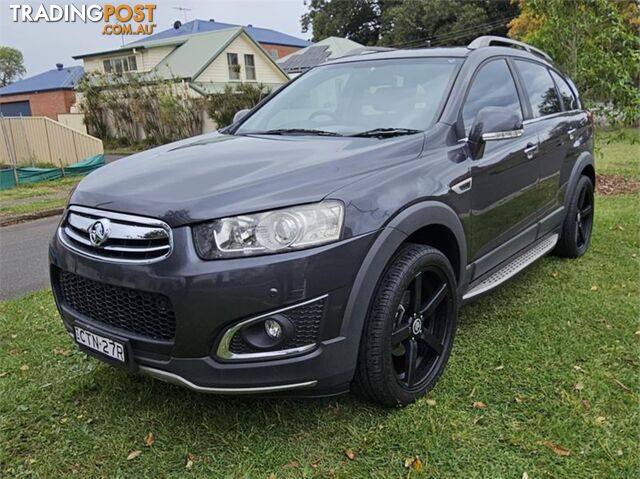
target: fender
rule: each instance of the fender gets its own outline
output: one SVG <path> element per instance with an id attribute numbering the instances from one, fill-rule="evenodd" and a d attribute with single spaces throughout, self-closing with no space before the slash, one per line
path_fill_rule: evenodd
<path id="1" fill-rule="evenodd" d="M 460 258 L 460 283 L 465 283 L 466 257 L 466 239 L 461 222 L 454 210 L 445 204 L 437 201 L 426 201 L 411 206 L 402 211 L 388 222 L 386 226 L 381 230 L 362 263 L 353 285 L 345 310 L 341 336 L 346 337 L 348 341 L 354 343 L 354 347 L 349 348 L 349 357 L 344 359 L 355 368 L 361 335 L 371 300 L 375 292 L 378 282 L 397 250 L 412 233 L 426 226 L 439 224 L 448 227 L 456 237 L 458 245 Z"/>
<path id="2" fill-rule="evenodd" d="M 570 201 L 573 195 L 579 179 L 585 167 L 590 165 L 595 169 L 595 164 L 591 152 L 587 151 L 581 153 L 573 166 L 567 186 L 566 194 L 564 200 L 564 205 L 565 211 L 568 211 Z"/>

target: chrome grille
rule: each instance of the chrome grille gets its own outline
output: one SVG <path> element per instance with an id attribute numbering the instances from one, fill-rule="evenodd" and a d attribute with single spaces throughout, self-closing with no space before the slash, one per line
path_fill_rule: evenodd
<path id="1" fill-rule="evenodd" d="M 115 262 L 138 263 L 147 263 L 161 260 L 170 254 L 172 247 L 172 239 L 170 227 L 160 220 L 77 206 L 70 206 L 60 227 L 58 233 L 60 240 L 69 248 L 87 256 Z M 99 244 L 93 242 L 89 233 L 90 228 L 99 220 L 108 221 L 108 235 L 105 241 Z"/>

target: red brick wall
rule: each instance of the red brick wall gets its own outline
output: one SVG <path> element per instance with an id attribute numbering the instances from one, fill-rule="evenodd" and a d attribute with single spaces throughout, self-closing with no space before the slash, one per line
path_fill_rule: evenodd
<path id="1" fill-rule="evenodd" d="M 69 113 L 71 107 L 75 101 L 75 92 L 71 90 L 57 90 L 48 92 L 21 94 L 4 96 L 0 97 L 0 103 L 8 103 L 29 100 L 30 106 L 32 116 L 46 116 L 56 121 L 58 113 Z"/>
<path id="2" fill-rule="evenodd" d="M 281 58 L 300 49 L 300 47 L 291 46 L 273 45 L 274 44 L 261 43 L 261 45 L 266 52 L 271 56 L 272 50 L 277 50 L 278 54 L 276 60 Z"/>

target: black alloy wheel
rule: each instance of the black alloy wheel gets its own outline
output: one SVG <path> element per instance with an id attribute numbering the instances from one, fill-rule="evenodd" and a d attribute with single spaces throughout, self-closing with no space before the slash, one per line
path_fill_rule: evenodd
<path id="1" fill-rule="evenodd" d="M 575 238 L 576 245 L 579 250 L 585 249 L 590 240 L 593 222 L 593 217 L 594 199 L 593 190 L 588 184 L 584 184 L 579 193 L 577 205 L 577 212 L 575 216 L 576 227 Z"/>
<path id="2" fill-rule="evenodd" d="M 387 406 L 401 406 L 409 404 L 425 394 L 435 383 L 443 371 L 452 348 L 455 332 L 457 312 L 457 294 L 455 277 L 448 259 L 439 251 L 428 246 L 409 244 L 399 252 L 380 282 L 362 338 L 354 389 L 369 399 Z"/>
<path id="3" fill-rule="evenodd" d="M 570 198 L 567 212 L 563 223 L 559 241 L 554 253 L 559 256 L 570 258 L 576 258 L 582 256 L 587 250 L 590 244 L 593 229 L 595 204 L 594 199 L 594 188 L 592 180 L 586 176 L 581 176 L 577 184 L 572 197 Z"/>

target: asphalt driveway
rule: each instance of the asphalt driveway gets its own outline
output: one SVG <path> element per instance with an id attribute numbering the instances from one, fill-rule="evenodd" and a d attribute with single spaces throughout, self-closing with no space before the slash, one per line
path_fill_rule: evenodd
<path id="1" fill-rule="evenodd" d="M 49 287 L 47 251 L 49 242 L 60 220 L 60 216 L 55 216 L 0 228 L 0 300 L 10 299 L 34 291 Z"/>

